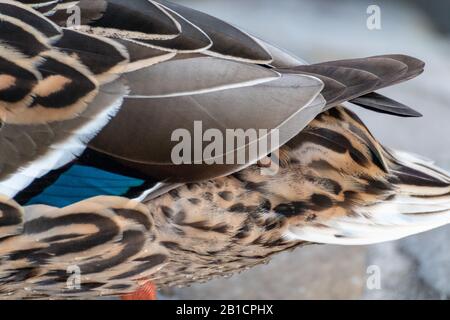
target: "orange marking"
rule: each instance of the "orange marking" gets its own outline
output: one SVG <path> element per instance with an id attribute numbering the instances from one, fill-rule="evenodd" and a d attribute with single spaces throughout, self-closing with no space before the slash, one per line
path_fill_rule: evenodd
<path id="1" fill-rule="evenodd" d="M 134 292 L 127 294 L 122 295 L 121 298 L 123 300 L 132 300 L 136 301 L 138 300 L 142 301 L 149 300 L 157 300 L 157 287 L 150 281 L 149 281 L 142 285 Z"/>

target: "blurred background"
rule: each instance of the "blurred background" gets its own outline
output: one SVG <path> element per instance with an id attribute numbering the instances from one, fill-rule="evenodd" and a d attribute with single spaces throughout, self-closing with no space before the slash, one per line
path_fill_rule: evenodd
<path id="1" fill-rule="evenodd" d="M 427 65 L 425 74 L 415 80 L 384 90 L 385 94 L 415 108 L 425 115 L 422 119 L 404 119 L 381 115 L 353 107 L 380 141 L 390 147 L 406 150 L 434 159 L 438 165 L 450 170 L 450 1 L 426 0 L 390 1 L 340 0 L 171 0 L 214 15 L 272 43 L 286 49 L 311 63 L 323 61 L 395 53 L 409 54 L 425 61 Z M 392 243 L 363 247 L 312 246 L 277 256 L 269 265 L 259 267 L 228 279 L 221 279 L 188 288 L 166 290 L 165 295 L 170 299 L 408 299 L 450 299 L 450 226 Z M 369 5 L 378 5 L 381 11 L 381 29 L 371 30 L 367 27 Z M 375 265 L 381 276 L 381 289 L 370 290 L 367 285 L 371 267 Z"/>

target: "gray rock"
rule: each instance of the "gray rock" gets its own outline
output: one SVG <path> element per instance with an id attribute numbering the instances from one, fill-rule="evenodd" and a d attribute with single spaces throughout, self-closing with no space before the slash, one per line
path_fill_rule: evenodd
<path id="1" fill-rule="evenodd" d="M 417 275 L 427 285 L 437 291 L 442 299 L 447 299 L 450 295 L 450 256 L 449 252 L 450 236 L 450 227 L 444 227 L 432 232 L 426 233 L 406 239 L 400 243 L 400 246 L 406 253 L 415 258 L 417 265 Z"/>
<path id="2" fill-rule="evenodd" d="M 418 275 L 419 266 L 416 260 L 412 257 L 402 252 L 399 241 L 389 243 L 373 246 L 369 249 L 368 256 L 368 265 L 376 266 L 380 269 L 381 283 L 381 288 L 377 289 L 371 290 L 366 287 L 363 299 L 409 299 L 439 299 L 441 295 L 425 283 Z"/>
<path id="3" fill-rule="evenodd" d="M 270 264 L 258 267 L 228 279 L 219 279 L 203 284 L 195 285 L 189 288 L 179 289 L 174 289 L 175 296 L 182 299 L 324 299 L 359 299 L 364 291 L 365 281 L 365 263 L 366 249 L 362 247 L 348 247 L 320 246 L 316 245 L 303 248 L 277 256 Z"/>

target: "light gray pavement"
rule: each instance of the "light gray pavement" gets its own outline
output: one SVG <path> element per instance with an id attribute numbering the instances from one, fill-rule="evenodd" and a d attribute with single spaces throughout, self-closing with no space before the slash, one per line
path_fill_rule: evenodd
<path id="1" fill-rule="evenodd" d="M 310 62 L 367 56 L 388 53 L 404 53 L 418 57 L 427 62 L 426 73 L 417 79 L 383 91 L 390 96 L 414 107 L 424 114 L 424 119 L 404 119 L 380 115 L 353 107 L 380 140 L 388 146 L 414 152 L 435 160 L 438 165 L 450 170 L 450 40 L 436 34 L 430 23 L 420 12 L 405 6 L 399 1 L 379 1 L 382 17 L 382 30 L 369 31 L 366 27 L 368 1 L 295 0 L 181 0 L 177 2 L 203 10 L 239 26 L 254 34 L 285 48 Z M 396 299 L 444 298 L 450 297 L 450 226 L 392 243 L 363 247 L 314 246 L 279 255 L 269 265 L 260 267 L 228 279 L 221 279 L 188 288 L 171 290 L 175 298 L 202 299 Z M 367 268 L 370 264 L 380 266 L 382 289 L 370 291 L 366 288 Z"/>

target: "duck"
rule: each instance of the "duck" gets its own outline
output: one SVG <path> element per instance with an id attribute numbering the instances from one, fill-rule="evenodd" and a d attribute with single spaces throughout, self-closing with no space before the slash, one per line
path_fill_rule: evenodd
<path id="1" fill-rule="evenodd" d="M 211 15 L 163 0 L 45 0 L 0 0 L 0 297 L 4 299 L 83 299 L 118 296 L 131 298 L 154 295 L 154 289 L 188 285 L 240 272 L 269 261 L 277 253 L 314 244 L 364 245 L 396 240 L 450 223 L 450 174 L 419 155 L 383 147 L 347 103 L 391 117 L 421 117 L 421 113 L 376 91 L 413 79 L 424 71 L 425 63 L 411 56 L 394 54 L 309 64 L 294 55 Z M 237 145 L 219 141 L 231 129 L 243 143 Z M 265 145 L 261 152 L 253 152 L 255 145 Z"/>

